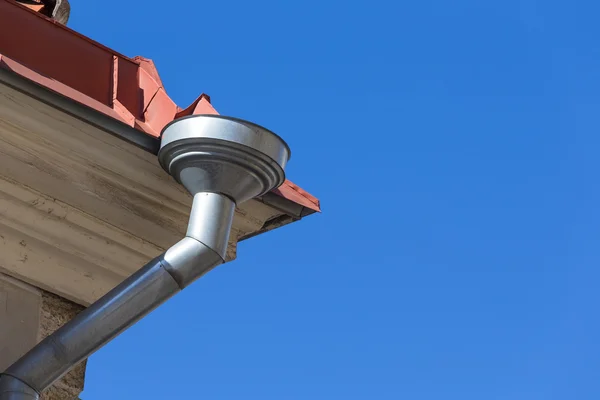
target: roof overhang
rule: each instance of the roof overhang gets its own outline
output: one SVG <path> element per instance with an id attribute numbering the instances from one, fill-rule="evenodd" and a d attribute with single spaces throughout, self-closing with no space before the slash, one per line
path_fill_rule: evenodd
<path id="1" fill-rule="evenodd" d="M 202 94 L 191 105 L 184 109 L 178 106 L 167 94 L 153 61 L 142 57 L 129 58 L 64 26 L 12 0 L 0 0 L 0 69 L 8 70 L 74 102 L 93 110 L 113 120 L 132 128 L 126 138 L 142 144 L 145 150 L 156 153 L 162 128 L 174 119 L 195 114 L 218 114 L 207 95 Z M 320 211 L 319 201 L 296 185 L 288 181 L 273 193 L 297 203 L 313 211 Z"/>
<path id="2" fill-rule="evenodd" d="M 216 113 L 205 94 L 186 109 L 179 108 L 167 96 L 151 61 L 143 59 L 130 60 L 9 0 L 0 0 L 0 242 L 4 245 L 0 257 L 0 270 L 81 304 L 90 304 L 151 259 L 172 245 L 185 234 L 191 202 L 189 194 L 161 169 L 156 156 L 159 146 L 161 125 L 181 116 L 202 113 Z M 300 219 L 319 210 L 318 200 L 287 180 L 279 189 L 244 204 L 237 208 L 228 253 L 229 260 L 235 258 L 237 242 Z M 35 32 L 36 37 L 46 38 L 49 43 L 38 43 L 36 47 L 55 46 L 49 54 L 74 51 L 85 44 L 83 63 L 89 62 L 89 54 L 111 59 L 110 68 L 85 79 L 99 81 L 108 71 L 109 93 L 104 102 L 99 94 L 102 90 L 69 80 L 73 71 L 61 71 L 54 63 L 64 64 L 65 60 L 32 56 L 5 40 L 9 29 Z M 142 95 L 137 101 L 124 87 Z M 61 43 L 58 37 L 66 33 L 68 38 Z M 70 65 L 77 70 L 86 65 Z"/>
<path id="3" fill-rule="evenodd" d="M 0 240 L 3 246 L 0 256 L 0 270 L 47 290 L 85 305 L 90 304 L 142 265 L 168 248 L 185 235 L 192 197 L 160 167 L 157 158 L 140 138 L 135 130 L 47 90 L 9 71 L 0 70 Z M 242 204 L 236 211 L 228 254 L 229 259 L 235 258 L 237 242 L 300 219 L 314 211 L 274 193 L 269 193 L 261 198 Z"/>

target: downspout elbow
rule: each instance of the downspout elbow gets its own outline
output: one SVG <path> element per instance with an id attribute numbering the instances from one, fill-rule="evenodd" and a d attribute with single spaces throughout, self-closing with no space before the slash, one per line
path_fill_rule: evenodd
<path id="1" fill-rule="evenodd" d="M 180 287 L 182 290 L 194 281 L 217 266 L 225 262 L 227 248 L 236 205 L 232 200 L 225 196 L 214 193 L 196 193 L 194 198 L 186 237 L 166 251 L 163 257 L 163 265 Z"/>
<path id="2" fill-rule="evenodd" d="M 182 290 L 200 277 L 224 262 L 224 260 L 220 255 L 210 248 L 197 240 L 189 237 L 186 237 L 170 248 L 164 255 L 162 262 L 163 266 L 172 277 Z"/>

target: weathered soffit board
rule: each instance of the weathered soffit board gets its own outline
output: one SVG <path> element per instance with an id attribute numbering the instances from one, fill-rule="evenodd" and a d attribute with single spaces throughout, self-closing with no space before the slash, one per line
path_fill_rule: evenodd
<path id="1" fill-rule="evenodd" d="M 84 305 L 89 305 L 133 272 L 176 242 L 185 234 L 191 202 L 189 194 L 160 168 L 156 156 L 132 144 L 5 84 L 0 83 L 0 246 L 0 270 L 37 286 Z M 302 217 L 300 208 L 283 211 L 286 207 L 267 197 L 263 201 L 253 200 L 242 205 L 236 212 L 228 256 L 234 259 L 237 241 Z"/>

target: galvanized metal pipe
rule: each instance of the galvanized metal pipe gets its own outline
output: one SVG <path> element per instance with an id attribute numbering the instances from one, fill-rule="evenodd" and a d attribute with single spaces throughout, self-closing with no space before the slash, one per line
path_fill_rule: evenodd
<path id="1" fill-rule="evenodd" d="M 67 372 L 144 316 L 205 273 L 224 262 L 227 244 L 235 210 L 235 203 L 227 197 L 214 193 L 200 193 L 195 195 L 187 236 L 162 255 L 151 261 L 65 325 L 41 342 L 6 370 L 5 374 L 0 376 L 0 400 L 24 400 L 37 399 L 36 395 L 50 386 Z"/>
<path id="2" fill-rule="evenodd" d="M 39 394 L 72 368 L 173 295 L 216 266 L 224 262 L 236 204 L 264 194 L 282 184 L 285 179 L 284 169 L 291 153 L 287 144 L 273 133 L 257 125 L 227 117 L 211 115 L 196 115 L 173 121 L 162 130 L 159 160 L 163 168 L 195 196 L 186 237 L 123 282 L 67 324 L 45 339 L 9 368 L 0 378 L 0 400 L 26 400 L 39 399 Z"/>
<path id="3" fill-rule="evenodd" d="M 22 381 L 8 375 L 0 375 L 0 400 L 39 400 L 39 394 L 33 389 Z"/>

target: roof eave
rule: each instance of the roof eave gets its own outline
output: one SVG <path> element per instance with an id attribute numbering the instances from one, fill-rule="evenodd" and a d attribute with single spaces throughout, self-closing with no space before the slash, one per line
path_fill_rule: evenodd
<path id="1" fill-rule="evenodd" d="M 64 85 L 57 82 L 53 83 L 58 91 L 54 91 L 45 85 L 37 82 L 43 77 L 24 67 L 18 72 L 6 67 L 11 64 L 6 58 L 0 55 L 0 83 L 4 84 L 37 100 L 60 110 L 146 151 L 157 155 L 160 144 L 160 140 L 144 133 L 91 107 L 84 104 L 80 101 L 75 100 L 72 96 L 65 96 L 59 92 Z M 307 206 L 293 201 L 280 194 L 270 192 L 263 196 L 260 201 L 284 213 L 290 218 L 276 226 L 267 222 L 260 233 L 265 232 L 300 219 L 319 211 L 310 201 Z M 286 182 L 286 187 L 291 183 Z"/>

